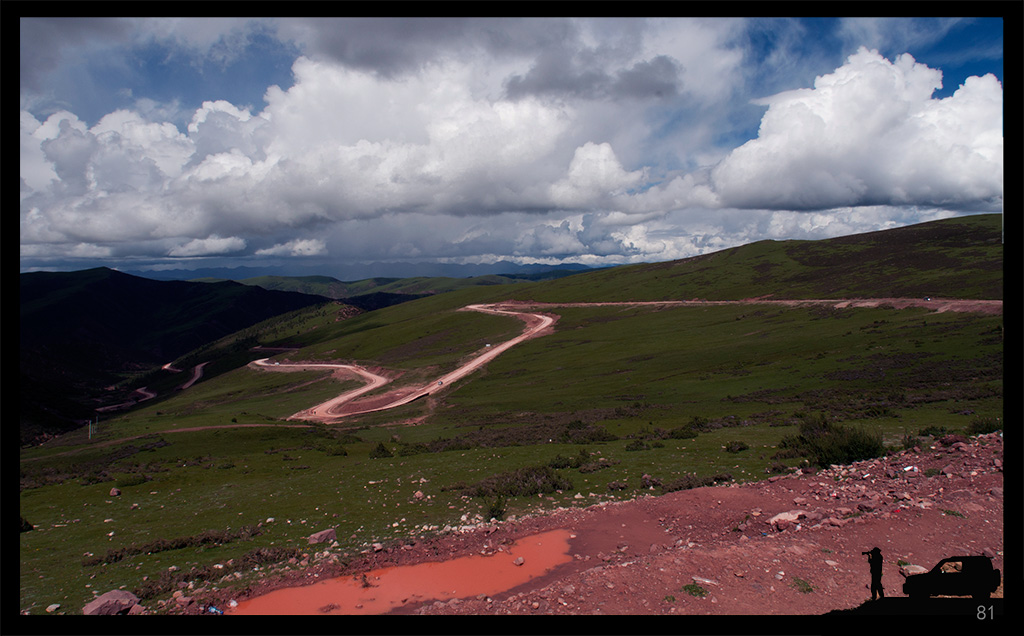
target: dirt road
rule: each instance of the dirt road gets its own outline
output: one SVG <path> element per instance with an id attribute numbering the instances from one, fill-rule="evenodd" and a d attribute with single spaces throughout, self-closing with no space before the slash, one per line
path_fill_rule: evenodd
<path id="1" fill-rule="evenodd" d="M 270 362 L 267 357 L 253 362 L 249 365 L 272 371 L 284 371 L 317 370 L 327 368 L 334 369 L 363 378 L 367 383 L 363 386 L 345 393 L 308 409 L 303 410 L 286 419 L 290 420 L 321 421 L 332 421 L 338 418 L 337 411 L 340 407 L 365 394 L 387 384 L 389 380 L 386 376 L 379 375 L 357 365 L 322 363 L 286 363 Z"/>
<path id="2" fill-rule="evenodd" d="M 505 309 L 492 305 L 475 304 L 464 307 L 459 311 L 471 311 L 514 316 L 524 321 L 527 327 L 520 335 L 495 346 L 490 345 L 464 365 L 422 386 L 400 389 L 385 396 L 357 403 L 356 399 L 390 382 L 387 377 L 374 373 L 363 367 L 356 365 L 321 363 L 272 363 L 266 358 L 256 361 L 250 365 L 264 370 L 277 371 L 288 371 L 330 368 L 360 376 L 367 381 L 366 385 L 289 416 L 289 420 L 332 422 L 348 416 L 396 408 L 446 388 L 517 344 L 545 333 L 557 319 L 548 315 Z"/>

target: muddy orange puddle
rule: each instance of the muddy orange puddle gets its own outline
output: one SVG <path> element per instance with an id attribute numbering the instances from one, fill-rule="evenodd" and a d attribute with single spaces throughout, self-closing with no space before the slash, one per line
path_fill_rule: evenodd
<path id="1" fill-rule="evenodd" d="M 559 529 L 523 538 L 493 555 L 474 555 L 443 562 L 430 562 L 407 566 L 387 567 L 365 573 L 366 588 L 362 575 L 340 577 L 305 586 L 278 589 L 267 594 L 240 602 L 229 614 L 270 615 L 353 614 L 380 614 L 409 603 L 470 597 L 482 594 L 493 595 L 513 588 L 547 572 L 556 566 L 571 560 L 568 542 L 570 534 L 567 530 Z M 518 557 L 524 558 L 521 565 L 513 564 Z"/>

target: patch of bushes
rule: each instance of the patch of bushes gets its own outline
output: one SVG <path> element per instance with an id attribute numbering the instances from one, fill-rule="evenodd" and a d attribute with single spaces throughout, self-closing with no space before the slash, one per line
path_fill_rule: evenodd
<path id="1" fill-rule="evenodd" d="M 142 484 L 147 482 L 150 480 L 145 474 L 130 474 L 116 481 L 115 485 L 120 488 L 128 487 Z"/>
<path id="2" fill-rule="evenodd" d="M 780 459 L 789 459 L 806 455 L 806 454 L 802 449 L 793 447 L 785 448 L 776 451 L 771 457 L 771 459 L 779 460 Z"/>
<path id="3" fill-rule="evenodd" d="M 372 449 L 369 454 L 369 458 L 374 459 L 389 458 L 394 457 L 392 453 L 382 442 L 378 442 L 377 446 Z"/>
<path id="4" fill-rule="evenodd" d="M 80 481 L 81 485 L 85 486 L 112 481 L 115 479 L 105 470 L 94 470 L 82 476 Z"/>
<path id="5" fill-rule="evenodd" d="M 602 458 L 595 461 L 589 461 L 579 466 L 578 471 L 584 474 L 596 472 L 603 469 L 608 468 L 616 464 L 620 463 L 619 460 L 606 460 Z"/>
<path id="6" fill-rule="evenodd" d="M 688 439 L 697 437 L 698 433 L 689 425 L 685 425 L 683 426 L 677 427 L 668 431 L 667 436 L 670 439 Z"/>
<path id="7" fill-rule="evenodd" d="M 860 460 L 883 456 L 886 453 L 881 434 L 871 433 L 860 427 L 854 428 L 833 423 L 823 413 L 816 416 L 807 417 L 801 422 L 798 435 L 785 437 L 780 441 L 779 448 L 794 448 L 809 456 L 814 464 L 824 467 L 834 464 L 848 464 Z"/>
<path id="8" fill-rule="evenodd" d="M 636 439 L 627 444 L 624 448 L 625 451 L 632 451 L 649 450 L 651 446 L 641 439 Z"/>
<path id="9" fill-rule="evenodd" d="M 489 477 L 467 488 L 467 492 L 470 496 L 486 498 L 528 496 L 571 489 L 572 485 L 571 481 L 556 472 L 549 466 L 519 468 Z"/>
<path id="10" fill-rule="evenodd" d="M 614 441 L 619 438 L 608 431 L 604 427 L 590 424 L 586 424 L 579 420 L 569 423 L 559 437 L 560 441 L 564 443 L 583 444 Z"/>
<path id="11" fill-rule="evenodd" d="M 567 457 L 560 454 L 551 459 L 547 465 L 554 469 L 579 468 L 583 465 L 590 462 L 590 454 L 585 449 L 581 448 L 576 456 Z"/>
<path id="12" fill-rule="evenodd" d="M 725 447 L 726 452 L 737 453 L 749 449 L 749 445 L 742 441 L 730 441 Z"/>
<path id="13" fill-rule="evenodd" d="M 507 509 L 507 499 L 503 496 L 499 496 L 487 502 L 485 518 L 502 520 Z"/>
<path id="14" fill-rule="evenodd" d="M 993 433 L 1003 429 L 1002 421 L 998 418 L 976 418 L 967 428 L 968 435 L 979 435 Z"/>
<path id="15" fill-rule="evenodd" d="M 907 434 L 902 437 L 901 442 L 901 448 L 904 450 L 910 450 L 916 447 L 921 445 L 921 438 L 911 435 Z"/>
<path id="16" fill-rule="evenodd" d="M 692 596 L 699 598 L 708 595 L 708 591 L 699 585 L 695 583 L 691 583 L 684 586 L 680 589 Z"/>
<path id="17" fill-rule="evenodd" d="M 814 588 L 809 582 L 798 577 L 794 577 L 791 586 L 803 593 L 808 593 L 813 592 Z"/>
<path id="18" fill-rule="evenodd" d="M 207 530 L 195 535 L 170 539 L 159 539 L 143 544 L 132 544 L 121 548 L 108 550 L 105 555 L 86 558 L 82 561 L 83 566 L 92 566 L 115 563 L 129 557 L 140 554 L 149 554 L 191 547 L 206 545 L 220 545 L 236 540 L 250 540 L 262 532 L 257 526 L 246 526 L 236 531 L 224 530 Z"/>
<path id="19" fill-rule="evenodd" d="M 663 493 L 671 492 L 709 486 L 732 480 L 732 474 L 723 472 L 714 475 L 701 477 L 695 474 L 688 474 L 666 483 L 658 483 Z"/>
<path id="20" fill-rule="evenodd" d="M 917 434 L 922 437 L 929 436 L 936 438 L 938 438 L 948 433 L 947 429 L 943 426 L 930 425 L 930 426 L 921 429 Z"/>
<path id="21" fill-rule="evenodd" d="M 220 568 L 209 566 L 199 568 L 194 567 L 189 570 L 164 571 L 157 577 L 150 578 L 133 590 L 134 594 L 142 600 L 150 599 L 171 593 L 186 586 L 188 582 L 214 580 L 234 572 L 250 570 L 258 566 L 286 561 L 288 559 L 301 557 L 302 552 L 300 548 L 271 546 L 258 548 L 249 551 Z"/>

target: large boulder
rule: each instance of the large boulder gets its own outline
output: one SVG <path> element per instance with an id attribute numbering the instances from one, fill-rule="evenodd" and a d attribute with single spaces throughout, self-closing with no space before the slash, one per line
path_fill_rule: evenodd
<path id="1" fill-rule="evenodd" d="M 83 607 L 83 614 L 88 615 L 112 615 L 125 613 L 138 603 L 139 599 L 132 593 L 122 590 L 111 590 L 95 599 Z"/>

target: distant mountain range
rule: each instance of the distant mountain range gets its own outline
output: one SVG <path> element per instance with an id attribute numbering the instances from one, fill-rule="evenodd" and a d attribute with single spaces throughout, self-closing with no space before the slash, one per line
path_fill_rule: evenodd
<path id="1" fill-rule="evenodd" d="M 144 271 L 124 270 L 128 273 L 156 280 L 190 280 L 206 278 L 237 281 L 264 276 L 304 277 L 329 275 L 337 280 L 348 281 L 358 281 L 376 278 L 392 278 L 437 277 L 462 278 L 490 275 L 501 275 L 513 277 L 525 275 L 543 275 L 553 272 L 579 272 L 593 269 L 585 265 L 572 263 L 557 265 L 532 264 L 522 265 L 507 261 L 501 261 L 491 264 L 463 264 L 384 262 L 327 267 L 320 265 L 301 267 L 223 267 L 192 269 L 176 269 Z"/>

